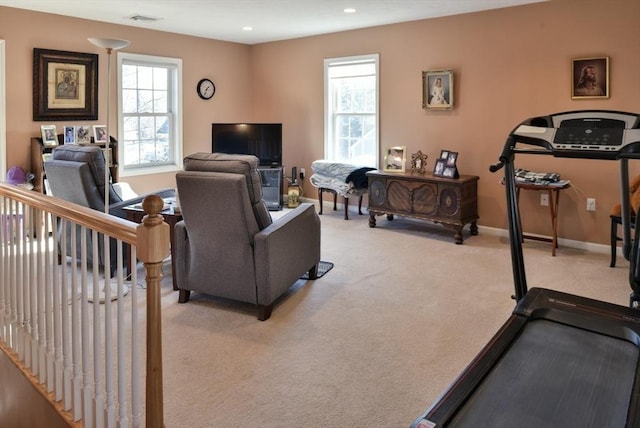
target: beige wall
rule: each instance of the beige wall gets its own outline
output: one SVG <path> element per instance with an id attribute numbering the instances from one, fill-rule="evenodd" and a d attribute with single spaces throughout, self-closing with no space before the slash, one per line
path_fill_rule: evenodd
<path id="1" fill-rule="evenodd" d="M 183 59 L 184 154 L 211 150 L 211 123 L 217 121 L 251 120 L 250 46 L 245 45 L 185 36 L 34 12 L 11 8 L 0 7 L 0 39 L 6 39 L 7 89 L 7 166 L 20 165 L 28 168 L 30 162 L 28 149 L 30 138 L 39 135 L 40 124 L 56 123 L 59 133 L 65 124 L 70 125 L 75 123 L 69 121 L 59 122 L 32 122 L 32 68 L 33 48 L 64 50 L 99 54 L 99 120 L 94 122 L 77 122 L 91 125 L 106 123 L 106 91 L 107 57 L 105 51 L 94 46 L 87 41 L 87 37 L 110 37 L 130 40 L 132 45 L 122 50 L 131 53 L 151 54 Z M 153 176 L 142 176 L 125 178 L 140 193 L 166 187 L 175 187 L 175 174 L 161 174 Z M 212 100 L 206 101 L 199 99 L 195 91 L 196 83 L 203 77 L 210 77 L 217 84 L 217 92 Z M 112 60 L 112 128 L 117 129 L 114 123 L 116 117 L 115 56 Z"/>
<path id="2" fill-rule="evenodd" d="M 217 121 L 271 121 L 284 123 L 284 162 L 288 170 L 292 166 L 305 167 L 309 176 L 311 162 L 323 156 L 323 58 L 371 53 L 380 53 L 381 146 L 406 145 L 410 154 L 420 149 L 429 156 L 429 167 L 442 148 L 458 151 L 460 173 L 480 176 L 479 193 L 480 225 L 506 229 L 504 192 L 497 175 L 488 173 L 488 165 L 495 162 L 509 131 L 523 119 L 541 114 L 580 109 L 604 109 L 640 112 L 640 3 L 636 0 L 611 0 L 605 3 L 593 0 L 556 0 L 540 4 L 366 29 L 307 38 L 248 46 L 0 7 L 0 38 L 7 40 L 7 125 L 8 165 L 29 165 L 28 138 L 38 135 L 40 122 L 31 121 L 32 55 L 33 47 L 100 53 L 100 89 L 105 92 L 106 55 L 85 40 L 90 36 L 118 37 L 133 41 L 127 52 L 183 57 L 185 99 L 185 153 L 210 150 L 210 123 Z M 563 192 L 559 220 L 560 237 L 581 241 L 608 243 L 608 209 L 619 197 L 617 163 L 520 156 L 516 167 L 559 172 L 573 183 L 573 189 Z M 602 100 L 570 100 L 570 71 L 571 57 L 609 56 L 611 60 L 611 98 Z M 426 111 L 421 108 L 422 70 L 453 68 L 455 89 L 455 108 L 451 111 Z M 537 194 L 522 194 L 523 221 L 527 231 L 549 235 L 548 212 L 538 205 Z M 175 184 L 172 174 L 127 179 L 139 192 Z M 201 101 L 195 93 L 195 83 L 204 76 L 214 79 L 218 90 L 212 101 Z M 595 213 L 585 211 L 585 197 L 596 197 L 598 208 Z M 104 93 L 100 94 L 100 124 L 106 120 Z M 315 189 L 306 182 L 306 195 L 315 198 Z M 640 168 L 632 164 L 632 173 L 639 173 Z"/>
<path id="3" fill-rule="evenodd" d="M 479 13 L 399 24 L 254 46 L 252 50 L 254 98 L 254 118 L 262 120 L 283 120 L 285 136 L 284 165 L 309 168 L 312 161 L 323 156 L 323 58 L 372 53 L 380 53 L 380 124 L 381 148 L 405 144 L 409 154 L 420 150 L 429 155 L 428 166 L 432 167 L 441 149 L 459 151 L 459 172 L 479 176 L 479 224 L 506 229 L 504 191 L 498 174 L 488 173 L 488 166 L 496 161 L 507 135 L 520 121 L 533 116 L 578 109 L 604 109 L 640 112 L 640 3 L 636 0 L 616 0 L 605 2 L 590 0 L 556 0 L 551 2 Z M 561 237 L 581 241 L 607 243 L 609 230 L 608 210 L 619 197 L 619 175 L 616 163 L 587 160 L 559 160 L 548 157 L 520 156 L 515 166 L 535 170 L 559 172 L 573 183 L 573 188 L 563 192 L 560 205 L 559 229 Z M 570 96 L 571 57 L 609 56 L 611 60 L 611 98 L 602 100 L 572 100 Z M 421 108 L 422 99 L 421 72 L 425 70 L 450 68 L 454 70 L 455 108 L 451 111 L 426 111 Z M 540 206 L 537 192 L 523 192 L 521 199 L 524 226 L 527 231 L 550 235 L 549 209 Z M 594 213 L 585 211 L 586 197 L 596 197 L 598 210 Z M 315 198 L 315 189 L 307 183 L 306 194 Z M 632 173 L 639 170 L 632 165 Z"/>

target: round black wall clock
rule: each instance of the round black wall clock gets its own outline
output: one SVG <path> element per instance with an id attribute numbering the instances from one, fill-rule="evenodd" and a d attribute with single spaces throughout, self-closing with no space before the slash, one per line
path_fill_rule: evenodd
<path id="1" fill-rule="evenodd" d="M 198 82 L 197 87 L 197 93 L 199 97 L 205 100 L 211 99 L 215 95 L 216 88 L 213 82 L 210 79 L 204 78 Z"/>

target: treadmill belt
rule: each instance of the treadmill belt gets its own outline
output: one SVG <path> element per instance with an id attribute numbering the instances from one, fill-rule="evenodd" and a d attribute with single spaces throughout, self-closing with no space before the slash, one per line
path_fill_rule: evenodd
<path id="1" fill-rule="evenodd" d="M 527 323 L 520 335 L 491 371 L 448 426 L 455 427 L 519 428 L 532 427 L 621 427 L 625 426 L 639 356 L 638 348 L 628 341 L 607 336 L 547 320 L 534 320 Z"/>

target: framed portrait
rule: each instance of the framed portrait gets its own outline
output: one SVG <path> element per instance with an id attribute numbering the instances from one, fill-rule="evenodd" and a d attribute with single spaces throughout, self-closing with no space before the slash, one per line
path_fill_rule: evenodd
<path id="1" fill-rule="evenodd" d="M 76 142 L 76 127 L 74 126 L 65 126 L 64 129 L 64 144 L 75 144 Z"/>
<path id="2" fill-rule="evenodd" d="M 384 161 L 384 166 L 383 170 L 389 172 L 404 172 L 406 163 L 406 146 L 395 146 L 387 149 Z"/>
<path id="3" fill-rule="evenodd" d="M 445 166 L 442 175 L 443 177 L 452 178 L 456 178 L 457 174 L 457 171 L 455 167 L 453 167 Z"/>
<path id="4" fill-rule="evenodd" d="M 441 152 L 439 158 L 446 161 L 447 160 L 449 155 L 449 151 L 447 150 L 441 150 Z"/>
<path id="5" fill-rule="evenodd" d="M 420 150 L 412 155 L 411 158 L 411 172 L 413 173 L 424 174 L 428 157 L 428 156 Z"/>
<path id="6" fill-rule="evenodd" d="M 52 50 L 34 48 L 33 55 L 33 121 L 71 120 L 98 120 L 98 55 L 94 54 Z"/>
<path id="7" fill-rule="evenodd" d="M 449 167 L 455 167 L 457 162 L 458 154 L 457 152 L 448 151 L 448 154 L 446 160 L 446 166 Z"/>
<path id="8" fill-rule="evenodd" d="M 422 102 L 423 109 L 445 110 L 452 109 L 453 105 L 453 95 L 454 91 L 453 76 L 453 70 L 439 70 L 423 71 L 422 76 L 423 104 Z"/>
<path id="9" fill-rule="evenodd" d="M 90 126 L 80 125 L 76 127 L 76 144 L 86 144 L 90 143 Z"/>
<path id="10" fill-rule="evenodd" d="M 95 125 L 93 126 L 94 136 L 94 142 L 97 143 L 107 143 L 107 130 L 106 125 Z"/>
<path id="11" fill-rule="evenodd" d="M 41 132 L 43 144 L 46 146 L 57 146 L 58 144 L 56 125 L 41 125 Z"/>
<path id="12" fill-rule="evenodd" d="M 609 66 L 609 57 L 595 57 L 591 58 L 572 58 L 572 72 L 571 99 L 577 99 L 609 98 L 610 88 L 609 75 L 610 77 Z"/>
<path id="13" fill-rule="evenodd" d="M 436 162 L 434 167 L 433 174 L 434 176 L 438 176 L 442 177 L 443 176 L 446 164 L 446 159 L 439 158 Z"/>

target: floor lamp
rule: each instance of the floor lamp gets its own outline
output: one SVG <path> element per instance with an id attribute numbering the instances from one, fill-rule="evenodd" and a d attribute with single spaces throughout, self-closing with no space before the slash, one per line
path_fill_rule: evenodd
<path id="1" fill-rule="evenodd" d="M 89 37 L 87 41 L 98 47 L 106 49 L 108 57 L 107 62 L 107 119 L 106 123 L 107 133 L 107 137 L 105 161 L 106 165 L 105 172 L 105 192 L 104 196 L 105 202 L 105 213 L 109 214 L 109 175 L 110 171 L 109 164 L 109 152 L 111 140 L 110 117 L 111 79 L 111 54 L 113 50 L 118 50 L 130 45 L 130 41 L 120 39 Z M 100 301 L 103 302 L 107 299 L 107 273 L 108 266 L 105 266 L 105 283 L 103 289 L 100 294 Z M 111 280 L 110 289 L 110 300 L 117 300 L 117 283 L 115 284 Z M 93 296 L 89 296 L 89 300 L 94 301 Z M 128 293 L 128 289 L 125 289 L 124 295 Z"/>

